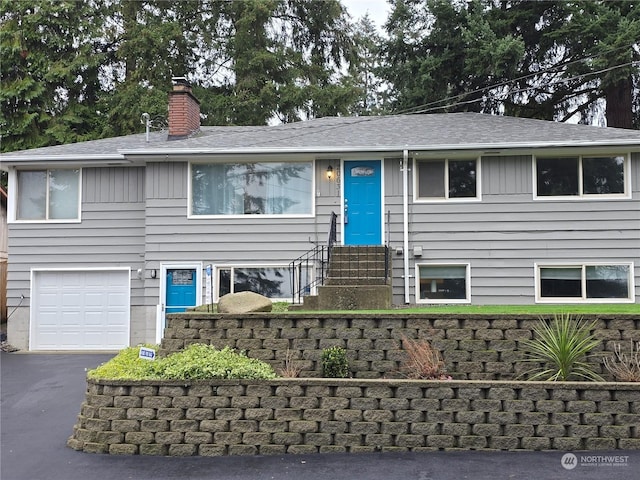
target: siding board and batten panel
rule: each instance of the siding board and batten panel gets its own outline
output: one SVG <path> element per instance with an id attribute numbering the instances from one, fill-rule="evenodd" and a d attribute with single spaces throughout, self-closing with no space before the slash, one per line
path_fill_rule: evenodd
<path id="1" fill-rule="evenodd" d="M 112 167 L 108 168 L 83 168 L 83 203 L 139 203 L 144 202 L 144 181 L 145 171 L 144 167 Z"/>

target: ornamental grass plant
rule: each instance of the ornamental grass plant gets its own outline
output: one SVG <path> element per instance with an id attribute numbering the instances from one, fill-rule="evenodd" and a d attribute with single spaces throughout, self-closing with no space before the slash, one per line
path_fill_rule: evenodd
<path id="1" fill-rule="evenodd" d="M 617 381 L 628 382 L 640 382 L 640 341 L 636 342 L 631 339 L 629 352 L 624 352 L 620 343 L 614 343 L 614 354 L 604 358 L 603 361 L 605 367 L 613 376 Z"/>
<path id="2" fill-rule="evenodd" d="M 285 355 L 284 362 L 284 366 L 279 369 L 279 373 L 282 377 L 287 378 L 298 378 L 303 368 L 297 363 L 295 353 L 287 348 Z"/>
<path id="3" fill-rule="evenodd" d="M 404 337 L 402 339 L 403 350 L 407 356 L 401 365 L 401 371 L 407 378 L 414 379 L 428 379 L 432 380 L 445 379 L 452 379 L 446 374 L 445 363 L 439 350 L 432 347 L 428 340 L 420 339 L 412 339 Z"/>
<path id="4" fill-rule="evenodd" d="M 603 379 L 586 360 L 593 349 L 600 345 L 600 341 L 594 338 L 592 334 L 596 322 L 585 323 L 581 316 L 574 316 L 570 314 L 563 313 L 554 315 L 551 321 L 541 318 L 539 324 L 534 327 L 534 338 L 522 342 L 527 352 L 525 361 L 539 364 L 522 375 L 529 380 L 559 381 L 580 380 L 603 381 Z"/>

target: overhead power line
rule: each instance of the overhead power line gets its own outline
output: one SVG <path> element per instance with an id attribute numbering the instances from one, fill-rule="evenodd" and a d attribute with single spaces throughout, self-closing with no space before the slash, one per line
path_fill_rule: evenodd
<path id="1" fill-rule="evenodd" d="M 450 103 L 432 108 L 428 107 L 467 97 L 471 95 L 488 91 L 501 87 L 510 85 L 519 81 L 558 71 L 574 64 L 611 54 L 617 51 L 634 47 L 635 44 L 631 44 L 607 50 L 603 52 L 583 57 L 567 62 L 563 62 L 532 73 L 467 92 L 462 93 L 402 110 L 394 113 L 399 114 L 422 113 L 471 103 L 475 103 L 482 100 L 465 101 Z M 572 80 L 585 76 L 599 74 L 611 70 L 637 64 L 637 62 L 630 62 L 594 72 L 590 72 L 567 79 L 559 81 L 559 82 Z M 515 92 L 517 93 L 533 89 L 536 87 L 528 87 L 520 90 Z M 552 85 L 558 82 L 553 82 Z"/>
<path id="2" fill-rule="evenodd" d="M 609 50 L 596 55 L 592 55 L 588 56 L 568 62 L 561 63 L 533 73 L 521 76 L 511 80 L 501 82 L 496 84 L 424 104 L 401 111 L 395 113 L 395 115 L 408 114 L 416 114 L 427 113 L 447 108 L 481 102 L 484 98 L 463 101 L 437 106 L 433 106 L 449 100 L 463 98 L 476 93 L 487 92 L 497 88 L 507 86 L 522 80 L 538 76 L 542 74 L 554 72 L 570 65 L 609 54 L 621 49 L 633 47 L 633 45 L 629 45 Z M 633 61 L 603 69 L 549 82 L 545 85 L 551 86 L 571 81 L 590 76 L 594 76 L 628 66 L 640 66 L 640 61 Z M 384 118 L 384 116 L 362 116 L 351 119 L 350 124 L 356 124 L 366 122 L 372 122 Z M 342 123 L 337 125 L 319 125 L 314 128 L 316 133 L 329 131 L 342 128 L 346 125 Z M 290 134 L 278 139 L 280 141 L 283 139 L 291 139 L 306 135 L 309 131 L 305 129 L 304 131 Z M 535 89 L 535 86 L 528 87 L 509 91 L 510 94 L 527 92 Z"/>
<path id="3" fill-rule="evenodd" d="M 632 61 L 596 71 L 578 75 L 572 77 L 560 79 L 544 84 L 550 86 L 565 83 L 582 78 L 597 75 L 629 66 L 640 66 L 640 61 Z M 396 113 L 399 114 L 415 114 L 426 113 L 443 109 L 469 104 L 481 102 L 485 99 L 481 97 L 476 99 L 456 102 L 428 108 L 415 107 Z M 505 82 L 498 84 L 455 96 L 450 98 L 462 98 L 475 93 L 488 92 L 501 86 L 506 86 Z M 537 89 L 536 85 L 509 91 L 510 94 L 527 92 Z M 442 101 L 425 104 L 425 106 L 433 105 Z"/>

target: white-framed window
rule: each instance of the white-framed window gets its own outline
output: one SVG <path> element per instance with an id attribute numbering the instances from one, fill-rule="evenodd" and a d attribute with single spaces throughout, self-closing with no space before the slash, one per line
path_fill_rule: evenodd
<path id="1" fill-rule="evenodd" d="M 443 159 L 423 159 L 415 160 L 414 167 L 415 174 L 414 201 L 463 201 L 480 200 L 481 196 L 480 187 L 480 158 L 453 159 L 445 158 Z"/>
<path id="2" fill-rule="evenodd" d="M 534 172 L 534 198 L 541 199 L 568 198 L 627 198 L 630 194 L 629 175 L 628 171 L 629 167 L 628 155 L 575 155 L 573 156 L 536 156 L 533 164 Z"/>
<path id="3" fill-rule="evenodd" d="M 247 291 L 258 293 L 273 300 L 291 301 L 293 297 L 293 283 L 304 282 L 308 276 L 303 274 L 303 278 L 296 276 L 292 277 L 289 266 L 277 265 L 235 265 L 231 266 L 216 266 L 216 291 L 217 299 L 226 294 Z"/>
<path id="4" fill-rule="evenodd" d="M 311 216 L 313 212 L 313 162 L 255 162 L 221 163 L 190 163 L 190 216 L 205 217 L 259 215 L 270 216 Z"/>
<path id="5" fill-rule="evenodd" d="M 416 264 L 416 303 L 470 303 L 470 264 Z"/>
<path id="6" fill-rule="evenodd" d="M 71 222 L 80 220 L 81 188 L 81 169 L 40 169 L 38 170 L 16 170 L 15 175 L 16 202 L 12 220 L 16 221 L 33 222 L 49 221 L 54 222 Z"/>
<path id="7" fill-rule="evenodd" d="M 596 263 L 586 263 L 582 264 L 535 264 L 536 301 L 552 303 L 577 302 L 611 303 L 622 302 L 634 302 L 634 295 L 633 264 L 629 263 L 614 264 Z"/>

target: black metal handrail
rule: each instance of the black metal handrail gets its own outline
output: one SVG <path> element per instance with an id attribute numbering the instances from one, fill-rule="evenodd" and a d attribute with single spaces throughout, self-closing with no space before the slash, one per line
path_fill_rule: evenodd
<path id="1" fill-rule="evenodd" d="M 337 239 L 337 216 L 335 212 L 331 212 L 330 225 L 328 236 L 327 245 L 319 245 L 310 250 L 290 263 L 289 267 L 293 296 L 292 302 L 295 304 L 302 302 L 303 296 L 311 294 L 317 286 L 323 285 L 327 275 L 329 262 L 331 254 L 331 250 Z"/>
<path id="2" fill-rule="evenodd" d="M 331 212 L 330 221 L 330 226 L 328 240 L 327 244 L 328 248 L 328 254 L 330 258 L 331 249 L 336 242 L 337 236 L 337 215 L 335 212 Z"/>

